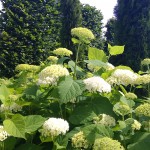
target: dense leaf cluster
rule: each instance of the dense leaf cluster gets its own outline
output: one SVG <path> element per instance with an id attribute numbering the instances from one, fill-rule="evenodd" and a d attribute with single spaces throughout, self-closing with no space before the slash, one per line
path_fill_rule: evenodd
<path id="1" fill-rule="evenodd" d="M 15 66 L 20 63 L 39 64 L 46 56 L 47 58 L 49 51 L 60 45 L 60 40 L 59 35 L 61 27 L 59 20 L 60 16 L 60 12 L 58 10 L 60 4 L 53 0 L 48 0 L 44 1 L 38 0 L 34 1 L 34 0 L 29 1 L 11 0 L 1 0 L 4 8 L 1 12 L 0 17 L 0 55 L 0 67 L 1 69 L 0 76 L 5 76 L 9 77 L 13 75 L 14 69 Z"/>

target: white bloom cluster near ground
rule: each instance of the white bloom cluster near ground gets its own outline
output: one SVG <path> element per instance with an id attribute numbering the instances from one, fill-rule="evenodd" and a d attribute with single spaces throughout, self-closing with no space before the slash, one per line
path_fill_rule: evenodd
<path id="1" fill-rule="evenodd" d="M 111 127 L 116 125 L 115 119 L 112 117 L 108 115 L 104 114 L 100 114 L 99 116 L 93 118 L 93 122 L 96 124 L 101 124 L 105 126 L 110 126 Z"/>
<path id="2" fill-rule="evenodd" d="M 116 69 L 112 74 L 107 80 L 107 82 L 111 84 L 111 85 L 115 84 L 116 85 L 122 85 L 126 86 L 130 84 L 130 85 L 134 85 L 136 80 L 137 80 L 138 76 L 138 75 L 133 72 L 129 70 L 121 69 Z"/>
<path id="3" fill-rule="evenodd" d="M 136 115 L 140 116 L 144 115 L 145 116 L 150 117 L 150 104 L 149 103 L 146 103 L 139 105 L 135 110 Z"/>
<path id="4" fill-rule="evenodd" d="M 4 130 L 4 128 L 1 124 L 0 126 L 0 141 L 4 141 L 6 139 L 8 139 L 6 138 L 10 135 Z"/>
<path id="5" fill-rule="evenodd" d="M 93 150 L 125 150 L 123 146 L 121 146 L 121 143 L 116 140 L 114 140 L 108 137 L 102 137 L 104 138 L 99 138 L 95 140 L 95 142 L 93 146 Z"/>
<path id="6" fill-rule="evenodd" d="M 74 135 L 71 139 L 72 143 L 72 146 L 75 148 L 86 148 L 84 149 L 88 148 L 89 144 L 88 146 L 88 141 L 86 140 L 83 132 L 81 131 L 75 134 Z"/>
<path id="7" fill-rule="evenodd" d="M 83 81 L 86 86 L 86 89 L 90 92 L 101 92 L 99 93 L 107 92 L 105 93 L 111 92 L 111 85 L 106 82 L 103 78 L 97 76 L 93 76 L 95 77 L 88 78 L 84 80 Z"/>
<path id="8" fill-rule="evenodd" d="M 69 75 L 69 71 L 67 69 L 60 65 L 53 65 L 49 66 L 43 69 L 39 74 L 38 85 L 57 85 L 57 80 L 58 82 L 59 77 L 67 76 Z"/>
<path id="9" fill-rule="evenodd" d="M 141 126 L 141 123 L 136 120 L 134 120 L 134 122 L 131 126 L 133 130 L 140 130 Z"/>
<path id="10" fill-rule="evenodd" d="M 43 128 L 39 130 L 39 131 L 43 137 L 47 137 L 52 136 L 50 137 L 55 137 L 61 134 L 65 135 L 68 130 L 69 132 L 69 125 L 67 121 L 63 119 L 59 118 L 49 118 L 49 119 L 45 121 L 42 127 Z"/>

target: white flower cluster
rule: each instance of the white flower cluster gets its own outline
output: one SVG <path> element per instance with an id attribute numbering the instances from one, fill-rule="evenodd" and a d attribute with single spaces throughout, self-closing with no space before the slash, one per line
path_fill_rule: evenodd
<path id="1" fill-rule="evenodd" d="M 91 40 L 95 38 L 91 30 L 87 29 L 88 28 L 79 27 L 77 28 L 73 28 L 71 31 L 71 35 L 77 37 L 81 40 Z"/>
<path id="2" fill-rule="evenodd" d="M 141 123 L 136 120 L 134 120 L 134 122 L 131 126 L 133 130 L 140 130 L 141 126 Z"/>
<path id="3" fill-rule="evenodd" d="M 82 148 L 87 149 L 89 145 L 88 146 L 88 141 L 86 140 L 84 135 L 82 131 L 79 132 L 75 134 L 74 135 L 71 139 L 73 147 L 76 148 Z"/>
<path id="4" fill-rule="evenodd" d="M 150 83 L 150 74 L 147 74 L 139 76 L 138 77 L 136 81 L 135 84 L 139 85 L 142 84 L 146 84 Z"/>
<path id="5" fill-rule="evenodd" d="M 53 65 L 49 66 L 42 70 L 39 74 L 38 85 L 49 85 L 47 84 L 52 85 L 57 85 L 57 80 L 58 82 L 59 77 L 66 76 L 70 75 L 69 74 L 68 70 L 62 66 L 60 65 Z"/>
<path id="6" fill-rule="evenodd" d="M 65 48 L 59 48 L 55 50 L 52 52 L 56 55 L 61 56 L 69 56 L 73 54 L 72 51 L 69 50 Z"/>
<path id="7" fill-rule="evenodd" d="M 104 138 L 99 138 L 95 140 L 93 147 L 93 150 L 126 150 L 124 148 L 121 144 L 121 143 L 116 140 L 114 140 L 108 137 L 102 137 Z"/>
<path id="8" fill-rule="evenodd" d="M 7 139 L 8 136 L 10 136 L 4 129 L 4 128 L 1 124 L 0 126 L 0 141 L 5 141 L 3 140 Z"/>
<path id="9" fill-rule="evenodd" d="M 90 92 L 98 92 L 102 93 L 103 92 L 107 92 L 105 93 L 111 92 L 111 88 L 110 84 L 109 84 L 102 78 L 97 76 L 93 76 L 95 77 L 88 78 L 84 80 L 83 81 L 86 86 L 86 89 Z"/>
<path id="10" fill-rule="evenodd" d="M 100 114 L 98 117 L 94 117 L 93 120 L 94 123 L 97 124 L 102 124 L 102 125 L 111 127 L 116 125 L 115 119 L 112 117 L 108 115 L 104 114 Z"/>
<path id="11" fill-rule="evenodd" d="M 61 134 L 65 135 L 68 130 L 69 130 L 69 126 L 68 122 L 60 118 L 49 118 L 49 119 L 45 121 L 42 127 L 43 128 L 38 131 L 42 134 L 42 136 L 46 137 L 51 136 L 51 137 L 55 137 Z"/>
<path id="12" fill-rule="evenodd" d="M 106 69 L 109 70 L 113 70 L 115 68 L 111 63 L 107 62 L 106 65 Z"/>
<path id="13" fill-rule="evenodd" d="M 17 112 L 22 110 L 22 106 L 18 105 L 18 104 L 14 102 L 10 105 L 1 104 L 3 105 L 0 106 L 0 112 L 10 111 L 11 112 Z"/>
<path id="14" fill-rule="evenodd" d="M 116 69 L 112 74 L 107 80 L 107 82 L 111 84 L 111 85 L 114 84 L 118 85 L 122 84 L 122 85 L 126 86 L 130 84 L 131 85 L 135 84 L 135 82 L 138 77 L 138 75 L 133 72 L 129 70 L 121 69 Z"/>
<path id="15" fill-rule="evenodd" d="M 52 62 L 53 63 L 57 63 L 58 59 L 56 56 L 50 56 L 46 59 Z"/>

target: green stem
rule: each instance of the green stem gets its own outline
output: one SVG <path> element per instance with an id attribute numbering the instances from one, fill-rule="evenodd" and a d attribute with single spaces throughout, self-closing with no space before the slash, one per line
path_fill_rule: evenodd
<path id="1" fill-rule="evenodd" d="M 60 103 L 59 102 L 60 114 L 63 119 L 63 117 L 62 108 Z"/>
<path id="2" fill-rule="evenodd" d="M 1 146 L 2 150 L 5 150 L 5 145 L 3 140 L 1 143 Z"/>
<path id="3" fill-rule="evenodd" d="M 150 119 L 148 122 L 148 132 L 150 132 Z"/>
<path id="4" fill-rule="evenodd" d="M 124 114 L 122 117 L 123 122 L 125 119 L 124 118 Z"/>
<path id="5" fill-rule="evenodd" d="M 150 83 L 148 83 L 148 97 L 150 97 Z"/>
<path id="6" fill-rule="evenodd" d="M 74 79 L 78 78 L 76 76 L 76 71 L 78 60 L 79 55 L 78 57 L 79 54 L 80 42 L 77 49 L 75 64 L 74 73 Z"/>
<path id="7" fill-rule="evenodd" d="M 109 54 L 108 57 L 108 62 L 111 56 L 111 54 Z"/>

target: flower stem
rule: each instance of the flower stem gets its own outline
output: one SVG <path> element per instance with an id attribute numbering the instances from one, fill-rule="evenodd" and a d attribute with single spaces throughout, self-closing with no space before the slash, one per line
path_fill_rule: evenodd
<path id="1" fill-rule="evenodd" d="M 80 44 L 79 42 L 77 50 L 75 63 L 74 74 L 74 79 L 78 78 L 77 77 L 76 74 L 76 70 L 78 61 L 79 53 Z"/>
<path id="2" fill-rule="evenodd" d="M 62 108 L 60 103 L 59 102 L 60 114 L 63 119 L 63 117 Z"/>

